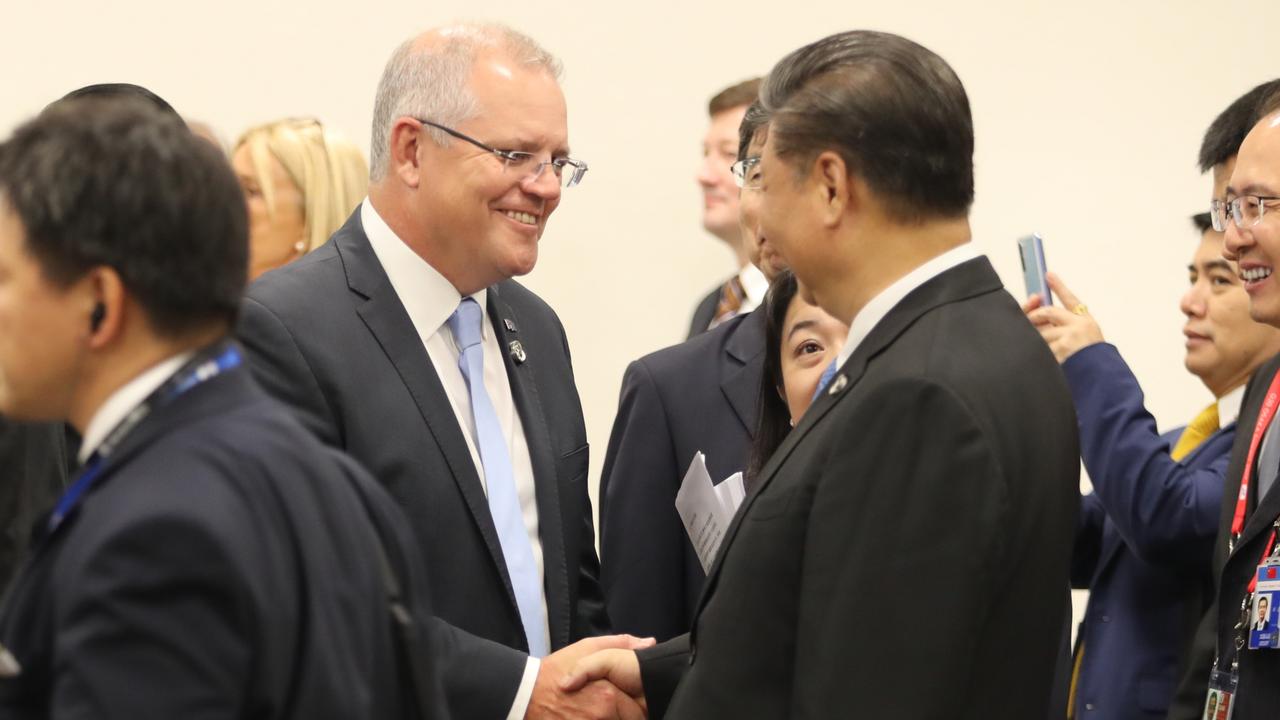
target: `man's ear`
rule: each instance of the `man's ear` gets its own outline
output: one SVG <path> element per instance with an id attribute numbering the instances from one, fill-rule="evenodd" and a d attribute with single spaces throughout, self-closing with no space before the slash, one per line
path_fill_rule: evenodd
<path id="1" fill-rule="evenodd" d="M 829 228 L 837 226 L 854 201 L 848 167 L 843 157 L 833 151 L 823 151 L 814 159 L 810 172 L 813 187 L 819 207 L 819 220 L 824 226 Z"/>
<path id="2" fill-rule="evenodd" d="M 117 340 L 123 333 L 127 324 L 126 311 L 127 291 L 117 271 L 113 268 L 106 266 L 100 266 L 90 270 L 82 280 L 86 311 L 85 324 L 89 346 L 93 349 L 100 349 Z"/>
<path id="3" fill-rule="evenodd" d="M 421 181 L 421 170 L 419 153 L 423 132 L 420 124 L 411 118 L 401 117 L 396 120 L 391 128 L 390 139 L 389 173 L 395 175 L 408 187 L 417 189 Z"/>

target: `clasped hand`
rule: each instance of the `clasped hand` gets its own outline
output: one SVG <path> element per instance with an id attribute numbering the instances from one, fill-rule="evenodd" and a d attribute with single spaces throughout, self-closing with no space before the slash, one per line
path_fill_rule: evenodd
<path id="1" fill-rule="evenodd" d="M 647 715 L 640 678 L 639 666 L 635 650 L 652 646 L 653 638 L 640 639 L 627 634 L 584 639 L 543 658 L 526 715 L 526 720 L 565 718 L 573 720 L 643 720 Z"/>

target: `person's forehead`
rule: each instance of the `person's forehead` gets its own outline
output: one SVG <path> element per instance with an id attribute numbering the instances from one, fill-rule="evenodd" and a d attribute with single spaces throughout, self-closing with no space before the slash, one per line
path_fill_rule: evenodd
<path id="1" fill-rule="evenodd" d="M 1271 192 L 1280 192 L 1280 113 L 1263 120 L 1248 134 L 1242 144 L 1228 186 L 1236 193 L 1250 193 L 1262 188 Z"/>
<path id="2" fill-rule="evenodd" d="M 707 134 L 709 140 L 720 140 L 731 139 L 736 145 L 738 129 L 748 107 L 744 105 L 723 110 L 711 116 Z"/>

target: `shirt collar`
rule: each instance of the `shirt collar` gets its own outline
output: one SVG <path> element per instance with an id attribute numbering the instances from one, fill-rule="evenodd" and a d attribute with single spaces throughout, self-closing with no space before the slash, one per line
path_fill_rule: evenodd
<path id="1" fill-rule="evenodd" d="M 193 356 L 195 352 L 184 352 L 162 361 L 144 371 L 113 392 L 94 414 L 86 427 L 78 455 L 79 462 L 84 464 L 110 432 L 136 407 L 158 388 Z"/>
<path id="2" fill-rule="evenodd" d="M 762 302 L 769 288 L 769 281 L 761 270 L 755 265 L 749 263 L 741 269 L 738 277 L 744 289 L 745 297 L 738 314 L 744 314 L 758 307 Z"/>
<path id="3" fill-rule="evenodd" d="M 462 297 L 456 288 L 437 270 L 409 247 L 385 222 L 366 197 L 361 206 L 361 221 L 363 229 L 396 294 L 408 313 L 420 337 L 424 341 L 439 331 L 460 304 Z M 475 299 L 483 310 L 487 307 L 487 289 L 482 289 L 470 296 Z M 481 324 L 482 337 L 488 337 L 490 323 L 485 322 Z"/>
<path id="4" fill-rule="evenodd" d="M 968 242 L 949 250 L 927 261 L 893 283 L 878 294 L 859 311 L 851 323 L 846 341 L 837 358 L 837 367 L 843 366 L 859 345 L 882 319 L 911 292 L 934 277 L 964 262 L 980 256 Z"/>
<path id="5" fill-rule="evenodd" d="M 1224 428 L 1236 422 L 1243 402 L 1246 387 L 1243 383 L 1217 400 L 1219 420 L 1219 428 Z"/>

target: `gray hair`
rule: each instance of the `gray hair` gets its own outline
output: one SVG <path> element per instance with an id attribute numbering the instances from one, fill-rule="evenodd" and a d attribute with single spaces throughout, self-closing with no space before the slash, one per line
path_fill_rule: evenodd
<path id="1" fill-rule="evenodd" d="M 527 67 L 541 68 L 558 80 L 562 71 L 561 62 L 530 37 L 502 24 L 492 23 L 462 23 L 439 31 L 444 41 L 424 46 L 419 36 L 400 44 L 390 57 L 378 85 L 374 108 L 370 157 L 370 177 L 373 182 L 381 180 L 388 172 L 391 128 L 397 118 L 408 116 L 426 119 L 451 127 L 475 116 L 481 110 L 469 86 L 470 75 L 476 56 L 483 50 L 501 50 L 517 63 Z M 451 139 L 442 131 L 427 126 L 432 139 L 440 145 L 446 145 Z"/>

